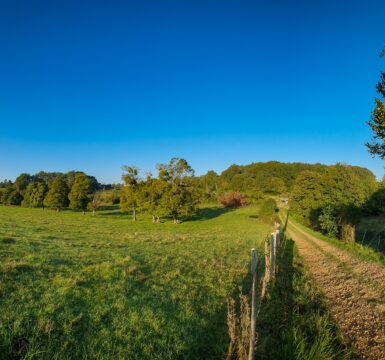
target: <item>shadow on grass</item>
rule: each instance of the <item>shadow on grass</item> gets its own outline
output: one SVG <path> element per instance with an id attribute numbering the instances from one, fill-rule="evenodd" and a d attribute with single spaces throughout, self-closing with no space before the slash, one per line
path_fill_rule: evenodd
<path id="1" fill-rule="evenodd" d="M 185 218 L 183 221 L 203 221 L 212 219 L 220 216 L 224 214 L 235 210 L 234 208 L 214 207 L 206 207 L 208 208 L 203 208 L 199 210 L 196 214 Z"/>
<path id="2" fill-rule="evenodd" d="M 97 215 L 100 216 L 110 216 L 123 217 L 127 217 L 132 216 L 132 213 L 130 212 L 115 210 L 117 211 L 103 212 L 97 212 Z"/>
<path id="3" fill-rule="evenodd" d="M 376 251 L 385 255 L 385 231 L 379 231 L 367 229 L 363 230 L 359 229 L 361 230 L 357 230 L 356 235 L 356 241 L 361 244 L 367 247 L 369 247 Z"/>
<path id="4" fill-rule="evenodd" d="M 256 351 L 259 359 L 356 359 L 351 350 L 344 344 L 340 333 L 330 314 L 322 296 L 299 258 L 295 254 L 294 240 L 286 238 L 282 244 L 281 255 L 277 260 L 277 275 L 274 283 L 270 284 L 266 297 L 263 301 L 257 322 L 258 341 Z"/>

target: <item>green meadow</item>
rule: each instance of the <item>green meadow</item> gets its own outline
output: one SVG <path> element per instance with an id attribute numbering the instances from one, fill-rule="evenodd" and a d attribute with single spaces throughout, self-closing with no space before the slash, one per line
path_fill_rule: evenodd
<path id="1" fill-rule="evenodd" d="M 225 356 L 229 342 L 226 323 L 226 298 L 236 298 L 248 279 L 249 250 L 260 245 L 269 230 L 256 219 L 257 208 L 249 207 L 231 211 L 210 207 L 201 210 L 199 214 L 185 222 L 175 225 L 170 221 L 154 225 L 147 216 L 141 215 L 136 223 L 128 215 L 112 209 L 99 212 L 95 217 L 71 211 L 56 212 L 48 210 L 1 206 L 0 211 L 0 353 L 4 359 L 128 359 L 221 358 Z"/>

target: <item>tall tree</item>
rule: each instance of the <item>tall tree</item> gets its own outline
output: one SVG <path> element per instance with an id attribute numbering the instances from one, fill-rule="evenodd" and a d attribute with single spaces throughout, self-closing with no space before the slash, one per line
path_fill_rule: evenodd
<path id="1" fill-rule="evenodd" d="M 380 76 L 380 80 L 376 86 L 377 93 L 381 96 L 375 99 L 375 107 L 372 113 L 371 118 L 368 122 L 368 124 L 372 130 L 373 134 L 372 142 L 366 144 L 369 151 L 372 155 L 378 155 L 381 159 L 385 159 L 385 106 L 384 102 L 385 98 L 385 72 L 381 72 Z M 383 55 L 385 52 L 385 46 L 384 50 Z"/>
<path id="2" fill-rule="evenodd" d="M 160 179 L 155 179 L 148 177 L 141 190 L 139 194 L 139 202 L 142 210 L 147 211 L 152 217 L 153 222 L 160 222 L 160 216 L 165 215 L 165 210 L 162 204 L 162 199 L 166 192 L 168 184 L 164 181 Z"/>
<path id="3" fill-rule="evenodd" d="M 88 203 L 91 187 L 91 182 L 89 178 L 86 174 L 80 172 L 75 174 L 72 186 L 70 191 L 68 197 L 70 201 L 69 206 L 73 209 L 78 209 L 82 210 L 84 215 Z"/>
<path id="4" fill-rule="evenodd" d="M 33 177 L 29 174 L 25 173 L 21 173 L 16 179 L 14 185 L 15 190 L 17 191 L 23 196 L 26 189 L 29 183 L 33 181 Z"/>
<path id="5" fill-rule="evenodd" d="M 2 193 L 2 200 L 1 198 L 2 203 L 9 205 L 20 205 L 23 199 L 23 198 L 19 191 L 15 189 L 14 185 L 10 186 L 5 188 L 4 189 Z"/>
<path id="6" fill-rule="evenodd" d="M 191 179 L 194 175 L 194 171 L 185 159 L 172 158 L 168 164 L 164 164 L 158 165 L 159 174 L 158 175 L 159 179 L 165 183 L 164 192 L 160 202 L 162 207 L 167 213 L 173 217 L 174 223 L 178 223 L 180 215 L 188 215 L 192 213 L 196 210 L 197 201 L 197 197 L 195 192 L 191 185 Z"/>
<path id="7" fill-rule="evenodd" d="M 44 182 L 40 181 L 36 182 L 37 181 L 29 183 L 29 184 L 26 189 L 24 194 L 24 198 L 22 202 L 23 207 L 24 206 L 33 207 L 42 207 L 44 204 L 44 198 L 48 189 L 46 184 Z"/>
<path id="8" fill-rule="evenodd" d="M 91 197 L 91 199 L 87 206 L 92 211 L 92 215 L 95 216 L 95 214 L 98 208 L 101 206 L 102 202 L 102 195 L 100 191 L 95 191 Z"/>
<path id="9" fill-rule="evenodd" d="M 62 178 L 58 177 L 50 183 L 49 189 L 46 196 L 44 200 L 44 205 L 48 207 L 56 208 L 58 212 L 64 207 L 68 206 L 68 195 L 69 191 L 68 187 L 66 183 Z"/>
<path id="10" fill-rule="evenodd" d="M 124 211 L 131 210 L 132 212 L 133 219 L 135 222 L 137 218 L 136 213 L 139 206 L 140 196 L 139 197 L 140 187 L 140 182 L 139 169 L 134 166 L 123 166 L 123 170 L 124 172 L 122 176 L 122 180 L 124 181 L 124 185 L 123 193 L 120 200 L 120 205 L 121 209 L 126 210 Z"/>

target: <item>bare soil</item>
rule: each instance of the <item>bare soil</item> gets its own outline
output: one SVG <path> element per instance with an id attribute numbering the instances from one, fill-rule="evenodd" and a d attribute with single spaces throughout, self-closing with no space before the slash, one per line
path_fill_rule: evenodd
<path id="1" fill-rule="evenodd" d="M 300 254 L 308 265 L 309 269 L 325 296 L 331 312 L 344 335 L 345 340 L 355 348 L 358 355 L 364 359 L 385 360 L 385 267 L 379 264 L 362 261 L 351 254 L 309 234 L 290 221 L 287 232 L 296 243 Z"/>

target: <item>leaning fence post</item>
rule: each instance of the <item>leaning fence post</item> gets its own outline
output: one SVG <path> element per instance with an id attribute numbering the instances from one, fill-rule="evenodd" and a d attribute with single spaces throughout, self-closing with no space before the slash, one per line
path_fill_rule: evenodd
<path id="1" fill-rule="evenodd" d="M 257 251 L 253 248 L 251 251 L 251 267 L 250 269 L 252 277 L 252 297 L 251 318 L 251 322 L 250 324 L 251 328 L 250 341 L 248 359 L 250 360 L 254 360 L 254 350 L 256 338 L 256 329 L 257 307 L 257 298 L 258 294 L 257 293 L 258 289 L 257 278 L 257 268 L 258 262 Z"/>

